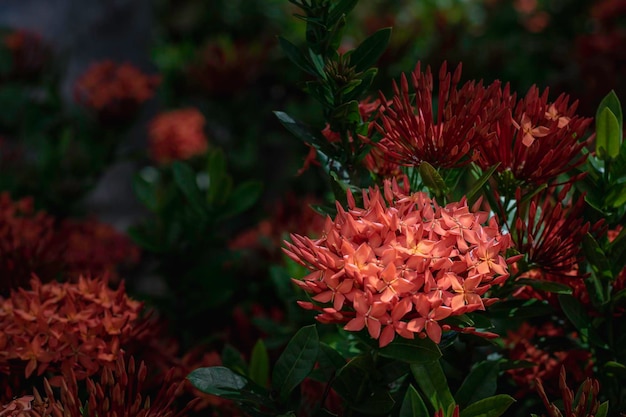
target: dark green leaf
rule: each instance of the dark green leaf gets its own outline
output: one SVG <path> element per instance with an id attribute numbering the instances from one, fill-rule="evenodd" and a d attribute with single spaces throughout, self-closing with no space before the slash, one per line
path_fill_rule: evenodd
<path id="1" fill-rule="evenodd" d="M 249 368 L 249 378 L 260 386 L 266 386 L 269 378 L 269 358 L 267 350 L 262 339 L 259 339 L 254 346 L 251 354 Z"/>
<path id="2" fill-rule="evenodd" d="M 317 359 L 318 367 L 316 370 L 328 380 L 335 375 L 337 371 L 345 366 L 347 362 L 347 359 L 343 357 L 340 353 L 327 344 L 320 342 L 319 346 L 320 348 Z"/>
<path id="3" fill-rule="evenodd" d="M 322 79 L 326 79 L 325 67 L 323 57 L 319 54 L 315 53 L 313 50 L 309 49 L 309 56 L 314 67 L 317 75 Z"/>
<path id="4" fill-rule="evenodd" d="M 227 343 L 223 348 L 221 354 L 222 365 L 230 369 L 239 374 L 244 375 L 248 374 L 248 368 L 247 364 L 242 355 L 241 352 L 232 345 Z"/>
<path id="5" fill-rule="evenodd" d="M 609 402 L 608 400 L 602 403 L 601 403 L 594 417 L 606 417 L 608 414 L 609 406 Z"/>
<path id="6" fill-rule="evenodd" d="M 551 293 L 562 294 L 572 294 L 573 291 L 571 287 L 565 284 L 555 282 L 536 279 L 522 278 L 515 281 L 515 285 L 527 285 L 535 289 Z"/>
<path id="7" fill-rule="evenodd" d="M 290 60 L 299 68 L 309 74 L 314 75 L 316 74 L 314 70 L 311 66 L 307 59 L 300 49 L 295 45 L 283 37 L 279 36 L 278 38 L 280 46 Z"/>
<path id="8" fill-rule="evenodd" d="M 148 209 L 153 212 L 155 212 L 158 210 L 157 187 L 155 182 L 148 181 L 139 175 L 136 175 L 133 180 L 133 189 L 137 197 L 142 204 Z"/>
<path id="9" fill-rule="evenodd" d="M 292 390 L 306 378 L 312 370 L 318 355 L 319 345 L 319 340 L 317 331 L 315 325 L 310 325 L 302 328 L 294 335 L 278 359 L 274 367 L 272 378 L 272 388 L 279 392 L 281 401 L 285 401 L 288 397 Z"/>
<path id="10" fill-rule="evenodd" d="M 329 13 L 328 20 L 329 24 L 332 25 L 342 17 L 346 15 L 355 7 L 359 0 L 341 0 L 333 5 L 331 8 Z"/>
<path id="11" fill-rule="evenodd" d="M 479 401 L 470 405 L 460 413 L 460 417 L 498 417 L 504 414 L 511 404 L 515 403 L 515 399 L 505 394 L 500 394 Z"/>
<path id="12" fill-rule="evenodd" d="M 419 387 L 435 410 L 447 410 L 455 404 L 454 399 L 449 389 L 447 380 L 439 361 L 422 364 L 412 364 L 411 367 L 412 372 Z"/>
<path id="13" fill-rule="evenodd" d="M 485 171 L 478 177 L 470 190 L 466 194 L 468 202 L 470 206 L 475 202 L 480 194 L 480 192 L 485 183 L 489 180 L 500 164 L 500 161 Z"/>
<path id="14" fill-rule="evenodd" d="M 393 342 L 378 351 L 381 356 L 400 360 L 404 362 L 413 364 L 428 363 L 438 360 L 442 355 L 438 345 L 428 338 L 416 338 L 414 339 L 396 338 Z"/>
<path id="15" fill-rule="evenodd" d="M 464 380 L 454 397 L 457 403 L 463 408 L 475 402 L 496 394 L 497 384 L 497 380 L 500 369 L 500 365 L 498 361 L 484 361 L 475 365 Z"/>
<path id="16" fill-rule="evenodd" d="M 253 206 L 258 200 L 262 193 L 263 185 L 260 181 L 248 181 L 241 184 L 234 189 L 226 206 L 225 211 L 229 216 L 234 216 L 247 210 Z"/>
<path id="17" fill-rule="evenodd" d="M 602 249 L 591 234 L 587 233 L 583 238 L 582 244 L 584 253 L 587 260 L 590 264 L 593 272 L 590 278 L 587 278 L 591 281 L 590 290 L 590 294 L 595 305 L 604 305 L 610 301 L 610 293 L 611 289 L 610 284 L 614 278 L 611 270 L 611 266 Z"/>
<path id="18" fill-rule="evenodd" d="M 570 321 L 580 332 L 584 339 L 586 339 L 600 347 L 607 347 L 593 328 L 591 322 L 591 318 L 587 315 L 586 310 L 579 301 L 572 296 L 561 294 L 558 297 L 560 305 L 565 315 Z"/>
<path id="19" fill-rule="evenodd" d="M 409 385 L 406 391 L 403 402 L 400 409 L 399 416 L 397 417 L 414 417 L 429 416 L 430 414 L 424 402 L 419 394 L 413 385 Z"/>
<path id="20" fill-rule="evenodd" d="M 148 231 L 144 228 L 139 226 L 131 226 L 127 231 L 127 233 L 134 243 L 142 248 L 156 253 L 160 253 L 164 251 L 164 248 L 157 242 L 155 237 L 150 235 Z"/>
<path id="21" fill-rule="evenodd" d="M 447 188 L 444 180 L 438 172 L 432 165 L 424 161 L 420 163 L 418 170 L 424 183 L 437 197 L 441 197 L 447 192 Z"/>
<path id="22" fill-rule="evenodd" d="M 376 372 L 374 363 L 370 354 L 362 354 L 352 359 L 340 369 L 332 384 L 333 389 L 344 399 L 350 404 L 357 403 L 369 384 L 369 380 Z"/>
<path id="23" fill-rule="evenodd" d="M 205 209 L 201 193 L 196 182 L 196 177 L 194 171 L 188 164 L 178 161 L 174 161 L 172 164 L 172 171 L 175 183 L 189 202 L 191 208 L 198 214 L 204 214 Z"/>
<path id="24" fill-rule="evenodd" d="M 345 95 L 344 100 L 355 100 L 360 101 L 369 91 L 374 79 L 378 72 L 378 68 L 371 68 L 363 72 L 359 76 L 361 82 L 357 85 L 350 91 L 344 93 Z"/>
<path id="25" fill-rule="evenodd" d="M 284 127 L 305 143 L 315 146 L 319 149 L 323 150 L 328 148 L 328 144 L 326 140 L 318 137 L 312 130 L 312 129 L 300 122 L 295 120 L 285 113 L 278 111 L 273 112 Z"/>
<path id="26" fill-rule="evenodd" d="M 334 109 L 331 115 L 331 122 L 334 124 L 339 124 L 343 126 L 356 126 L 361 122 L 361 118 L 359 110 L 359 103 L 355 100 L 345 103 Z"/>
<path id="27" fill-rule="evenodd" d="M 353 52 L 350 57 L 350 65 L 355 67 L 356 72 L 361 72 L 366 70 L 370 67 L 374 65 L 385 50 L 389 41 L 392 29 L 390 28 L 384 28 L 379 30 L 364 40 Z"/>

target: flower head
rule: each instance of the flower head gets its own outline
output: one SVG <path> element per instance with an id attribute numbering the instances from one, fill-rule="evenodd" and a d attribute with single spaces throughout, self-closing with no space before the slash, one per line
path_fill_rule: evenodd
<path id="1" fill-rule="evenodd" d="M 108 59 L 91 65 L 86 71 L 76 82 L 74 89 L 74 94 L 76 101 L 94 112 L 100 121 L 108 123 L 126 122 L 135 115 L 141 105 L 153 96 L 156 88 L 160 82 L 160 77 L 145 74 L 134 66 L 128 63 L 118 64 Z"/>
<path id="2" fill-rule="evenodd" d="M 344 323 L 345 329 L 351 331 L 367 330 L 372 338 L 379 340 L 380 347 L 393 341 L 396 333 L 405 338 L 428 337 L 437 343 L 448 326 L 440 322 L 448 317 L 486 308 L 484 304 L 494 300 L 480 298 L 490 287 L 503 281 L 508 275 L 503 254 L 510 245 L 509 235 L 501 235 L 492 219 L 488 227 L 481 224 L 487 219 L 486 213 L 472 213 L 464 200 L 441 207 L 424 193 L 409 194 L 407 187 L 400 187 L 397 181 L 385 180 L 383 192 L 378 187 L 363 191 L 363 207 L 357 207 L 352 195 L 348 193 L 348 210 L 337 204 L 338 214 L 334 219 L 328 218 L 321 238 L 315 239 L 293 234 L 285 249 L 287 255 L 309 269 L 311 273 L 302 280 L 293 281 L 311 295 L 314 303 L 300 303 L 303 307 L 320 311 L 316 319 L 325 323 Z M 461 223 L 467 231 L 462 233 L 458 230 Z"/>
<path id="3" fill-rule="evenodd" d="M 548 101 L 549 90 L 545 89 L 542 94 L 536 86 L 531 87 L 524 98 L 517 101 L 515 94 L 511 94 L 508 84 L 500 93 L 500 97 L 496 100 L 500 106 L 510 112 L 508 117 L 499 119 L 496 123 L 495 133 L 484 137 L 478 144 L 478 164 L 485 169 L 499 163 L 498 172 L 510 171 L 514 178 L 525 183 L 536 185 L 552 182 L 557 176 L 583 164 L 586 158 L 581 151 L 588 141 L 581 140 L 590 124 L 592 119 L 576 116 L 577 101 L 570 105 L 568 95 L 562 94 L 553 102 Z"/>
<path id="4" fill-rule="evenodd" d="M 153 159 L 160 164 L 166 164 L 176 160 L 184 160 L 204 153 L 208 147 L 207 139 L 204 132 L 205 118 L 196 108 L 186 108 L 162 113 L 153 118 L 149 125 L 149 130 L 150 152 Z"/>
<path id="5" fill-rule="evenodd" d="M 6 34 L 0 41 L 0 45 L 8 50 L 12 58 L 11 70 L 8 75 L 13 78 L 28 79 L 41 74 L 51 55 L 51 51 L 49 46 L 41 37 L 38 33 L 23 29 L 19 29 Z"/>
<path id="6" fill-rule="evenodd" d="M 432 73 L 429 66 L 423 74 L 419 62 L 410 77 L 415 96 L 414 103 L 410 97 L 408 77 L 403 73 L 399 86 L 395 81 L 393 85 L 394 95 L 389 104 L 383 104 L 377 129 L 383 138 L 375 144 L 387 159 L 401 165 L 415 166 L 425 161 L 436 167 L 446 168 L 463 166 L 475 159 L 474 150 L 480 137 L 489 135 L 493 122 L 503 114 L 501 109 L 492 105 L 492 98 L 499 88 L 499 83 L 495 83 L 486 88 L 482 84 L 471 81 L 466 83 L 458 90 L 457 86 L 461 78 L 461 64 L 452 75 L 447 70 L 447 64 L 443 64 L 440 70 L 436 114 L 433 109 L 433 90 L 434 86 Z M 387 99 L 381 94 L 383 103 L 388 103 Z"/>

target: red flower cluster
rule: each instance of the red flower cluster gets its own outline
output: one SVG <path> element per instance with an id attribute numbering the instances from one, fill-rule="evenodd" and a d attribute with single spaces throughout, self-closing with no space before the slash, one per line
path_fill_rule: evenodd
<path id="1" fill-rule="evenodd" d="M 85 410 L 89 410 L 89 415 L 96 416 L 174 417 L 179 417 L 185 415 L 193 405 L 194 401 L 190 402 L 180 410 L 176 409 L 175 401 L 182 391 L 184 381 L 175 379 L 171 370 L 167 375 L 159 390 L 152 399 L 144 392 L 146 377 L 148 373 L 147 367 L 142 361 L 137 367 L 132 356 L 126 364 L 124 357 L 120 353 L 110 368 L 104 368 L 98 382 L 90 378 L 86 380 L 88 396 L 86 401 L 81 400 L 78 389 L 77 378 L 72 370 L 66 373 L 61 383 L 60 396 L 56 398 L 49 383 L 45 381 L 44 385 L 46 398 L 42 398 L 38 391 L 35 391 L 32 409 L 29 415 L 33 417 L 50 417 L 54 416 L 81 417 L 85 415 Z"/>
<path id="2" fill-rule="evenodd" d="M 465 200 L 441 207 L 424 193 L 409 194 L 408 181 L 404 181 L 402 189 L 396 181 L 385 180 L 383 193 L 377 188 L 362 191 L 364 208 L 357 207 L 353 195 L 348 193 L 349 210 L 345 211 L 338 203 L 336 219 L 327 218 L 322 238 L 314 240 L 295 234 L 291 235 L 292 243 L 286 242 L 286 254 L 313 272 L 301 280 L 293 280 L 296 284 L 312 295 L 313 300 L 324 305 L 320 307 L 308 302 L 300 302 L 301 307 L 320 311 L 317 320 L 327 323 L 345 323 L 345 330 L 356 331 L 366 328 L 372 338 L 378 339 L 381 347 L 391 343 L 396 333 L 411 340 L 416 335 L 440 342 L 443 329 L 439 322 L 448 317 L 482 309 L 496 300 L 481 298 L 492 286 L 503 282 L 508 277 L 507 264 L 502 255 L 511 244 L 509 235 L 500 234 L 495 218 L 491 218 L 487 226 L 481 225 L 489 219 L 486 212 L 470 212 Z"/>
<path id="3" fill-rule="evenodd" d="M 0 406 L 0 417 L 24 417 L 28 415 L 30 410 L 32 410 L 32 402 L 35 396 L 30 395 L 24 396 L 14 399 L 8 403 Z"/>
<path id="4" fill-rule="evenodd" d="M 599 410 L 601 403 L 599 399 L 600 386 L 598 380 L 589 377 L 585 379 L 577 391 L 576 396 L 573 390 L 568 387 L 566 380 L 566 369 L 563 365 L 560 370 L 559 381 L 559 387 L 562 397 L 562 407 L 564 414 L 554 403 L 550 403 L 540 379 L 536 380 L 537 386 L 537 390 L 550 417 L 585 417 L 596 416 Z"/>
<path id="5" fill-rule="evenodd" d="M 3 46 L 9 50 L 12 58 L 12 67 L 10 73 L 10 77 L 19 78 L 30 78 L 36 76 L 41 73 L 50 57 L 50 47 L 44 42 L 39 34 L 26 30 L 20 29 L 5 35 L 2 41 Z"/>
<path id="6" fill-rule="evenodd" d="M 160 82 L 160 77 L 145 74 L 129 63 L 118 64 L 110 60 L 93 63 L 77 81 L 74 88 L 74 94 L 77 102 L 94 111 L 102 123 L 112 123 L 127 122 L 138 110 L 140 105 L 145 102 L 153 96 L 156 88 Z"/>
<path id="7" fill-rule="evenodd" d="M 433 113 L 433 77 L 429 66 L 425 73 L 421 73 L 421 63 L 418 63 L 411 76 L 412 86 L 415 92 L 415 102 L 410 99 L 409 82 L 406 75 L 402 74 L 400 86 L 394 81 L 393 86 L 394 95 L 389 104 L 382 104 L 381 116 L 376 128 L 383 137 L 376 145 L 390 161 L 407 166 L 416 166 L 425 161 L 436 167 L 452 168 L 465 165 L 476 158 L 475 151 L 479 140 L 489 135 L 493 122 L 503 114 L 503 109 L 493 105 L 493 99 L 501 86 L 497 82 L 485 88 L 481 83 L 467 82 L 458 90 L 457 86 L 461 78 L 461 64 L 451 76 L 445 63 L 440 67 L 437 112 Z M 381 92 L 381 102 L 388 103 L 388 101 Z"/>
<path id="8" fill-rule="evenodd" d="M 541 94 L 536 86 L 531 87 L 524 98 L 517 102 L 515 94 L 511 94 L 508 85 L 501 92 L 500 96 L 493 104 L 511 110 L 508 115 L 497 120 L 494 128 L 495 133 L 484 137 L 478 144 L 478 163 L 484 170 L 500 162 L 498 172 L 509 171 L 518 180 L 537 185 L 548 183 L 560 175 L 584 163 L 586 158 L 581 151 L 590 141 L 580 141 L 593 119 L 580 117 L 575 114 L 578 102 L 569 105 L 569 96 L 561 94 L 554 103 L 548 102 L 549 89 L 545 89 Z"/>
<path id="9" fill-rule="evenodd" d="M 77 284 L 52 282 L 44 285 L 35 277 L 31 281 L 31 290 L 20 289 L 12 292 L 9 298 L 0 298 L 0 373 L 9 374 L 22 369 L 27 379 L 36 372 L 39 376 L 46 370 L 56 371 L 66 375 L 73 371 L 78 379 L 83 379 L 100 371 L 102 367 L 112 366 L 126 342 L 133 339 L 134 333 L 141 330 L 140 315 L 143 307 L 142 303 L 130 299 L 126 294 L 123 283 L 115 290 L 110 289 L 106 280 L 80 278 Z"/>
<path id="10" fill-rule="evenodd" d="M 184 160 L 205 153 L 208 147 L 207 139 L 204 132 L 205 118 L 196 108 L 186 108 L 162 113 L 156 116 L 149 124 L 149 130 L 150 152 L 153 159 L 160 164 L 165 164 L 170 163 L 176 160 Z"/>

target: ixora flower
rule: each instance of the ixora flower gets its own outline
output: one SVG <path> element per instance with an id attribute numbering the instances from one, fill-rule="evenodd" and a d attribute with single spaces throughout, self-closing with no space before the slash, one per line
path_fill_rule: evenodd
<path id="1" fill-rule="evenodd" d="M 185 415 L 197 400 L 192 400 L 179 410 L 176 406 L 176 399 L 183 391 L 183 381 L 173 377 L 173 370 L 169 371 L 160 388 L 152 398 L 144 391 L 148 370 L 143 361 L 137 366 L 132 355 L 127 362 L 123 355 L 119 355 L 111 368 L 104 369 L 98 382 L 89 377 L 86 382 L 88 396 L 84 401 L 80 398 L 76 374 L 71 370 L 65 374 L 60 386 L 60 395 L 56 397 L 48 381 L 44 381 L 45 398 L 35 389 L 32 409 L 29 415 L 35 417 L 50 417 L 54 416 L 83 417 L 88 409 L 88 415 L 97 416 L 173 417 L 177 417 Z"/>
<path id="2" fill-rule="evenodd" d="M 158 164 L 167 164 L 177 160 L 184 160 L 205 153 L 208 147 L 208 143 L 204 131 L 205 119 L 201 112 L 194 108 L 185 108 L 161 113 L 151 120 L 149 127 L 149 143 L 151 156 Z"/>
<path id="3" fill-rule="evenodd" d="M 160 82 L 160 77 L 155 75 L 147 75 L 134 66 L 128 63 L 119 64 L 109 60 L 93 63 L 77 81 L 74 88 L 74 95 L 77 102 L 92 110 L 102 122 L 126 122 L 136 113 L 140 105 L 153 97 L 156 88 Z"/>
<path id="4" fill-rule="evenodd" d="M 94 279 L 80 278 L 78 283 L 62 283 L 54 282 L 43 284 L 35 277 L 31 281 L 31 290 L 19 289 L 12 292 L 9 298 L 0 298 L 0 374 L 21 369 L 27 379 L 33 374 L 42 375 L 46 370 L 59 371 L 64 374 L 73 371 L 78 379 L 83 379 L 98 372 L 104 367 L 112 366 L 124 345 L 133 338 L 134 333 L 142 330 L 140 314 L 143 308 L 142 303 L 128 298 L 123 283 L 113 291 L 105 279 Z"/>
<path id="5" fill-rule="evenodd" d="M 524 98 L 518 101 L 507 85 L 501 92 L 497 100 L 502 108 L 508 108 L 509 116 L 497 120 L 494 134 L 487 135 L 478 144 L 478 164 L 485 170 L 499 162 L 498 172 L 510 171 L 515 179 L 533 185 L 539 185 L 552 182 L 558 176 L 584 163 L 586 156 L 581 152 L 590 140 L 581 140 L 593 119 L 580 117 L 575 114 L 578 102 L 569 104 L 569 96 L 562 94 L 553 102 L 548 102 L 549 90 L 545 89 L 541 94 L 536 86 L 531 87 Z"/>
<path id="6" fill-rule="evenodd" d="M 388 104 L 382 104 L 380 119 L 377 123 L 377 130 L 383 137 L 374 145 L 382 151 L 386 159 L 407 166 L 415 166 L 425 161 L 436 167 L 450 168 L 466 165 L 476 158 L 474 152 L 478 140 L 491 134 L 493 122 L 505 114 L 499 105 L 494 107 L 492 98 L 497 96 L 500 85 L 496 82 L 487 87 L 473 81 L 467 82 L 460 89 L 456 89 L 461 77 L 461 64 L 457 67 L 453 75 L 448 72 L 446 62 L 440 67 L 436 115 L 433 109 L 433 77 L 429 66 L 425 73 L 421 73 L 421 62 L 410 76 L 415 95 L 413 103 L 407 76 L 402 74 L 399 87 L 394 80 L 393 87 L 394 95 Z M 388 103 L 387 99 L 381 94 L 381 103 Z"/>
<path id="7" fill-rule="evenodd" d="M 381 347 L 391 343 L 396 333 L 405 338 L 428 337 L 438 344 L 448 326 L 439 322 L 449 317 L 483 309 L 496 300 L 482 297 L 492 285 L 500 284 L 508 278 L 508 266 L 502 254 L 511 246 L 510 236 L 501 234 L 494 218 L 489 219 L 486 212 L 471 212 L 465 200 L 441 207 L 424 193 L 409 193 L 407 179 L 401 185 L 395 180 L 385 180 L 382 193 L 378 187 L 363 191 L 363 208 L 357 207 L 353 195 L 348 193 L 348 211 L 337 204 L 338 215 L 333 219 L 327 217 L 322 237 L 315 240 L 295 234 L 291 235 L 292 243 L 286 242 L 285 253 L 295 261 L 307 267 L 312 273 L 294 283 L 312 295 L 313 302 L 299 302 L 302 307 L 320 311 L 316 318 L 322 323 L 343 323 L 346 330 L 359 331 L 366 327 L 371 337 L 378 340 Z"/>

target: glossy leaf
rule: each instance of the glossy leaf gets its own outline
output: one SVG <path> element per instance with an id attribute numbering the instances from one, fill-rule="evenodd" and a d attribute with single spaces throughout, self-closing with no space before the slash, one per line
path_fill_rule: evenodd
<path id="1" fill-rule="evenodd" d="M 282 49 L 285 53 L 288 58 L 299 68 L 309 74 L 315 75 L 315 73 L 306 57 L 298 47 L 283 37 L 279 36 L 278 39 L 280 45 Z"/>
<path id="2" fill-rule="evenodd" d="M 285 401 L 293 389 L 305 379 L 313 369 L 318 355 L 319 345 L 319 337 L 315 325 L 310 325 L 302 328 L 294 335 L 278 359 L 274 367 L 272 377 L 272 388 L 279 392 L 280 400 Z"/>
<path id="3" fill-rule="evenodd" d="M 205 210 L 202 195 L 196 182 L 196 177 L 194 171 L 188 164 L 178 161 L 174 161 L 172 164 L 172 171 L 174 180 L 177 186 L 186 198 L 193 210 L 198 214 L 202 214 Z"/>
<path id="4" fill-rule="evenodd" d="M 350 57 L 350 65 L 354 66 L 357 72 L 361 72 L 366 70 L 370 67 L 374 65 L 385 50 L 388 44 L 391 34 L 392 28 L 384 28 L 379 30 L 364 40 L 353 52 Z"/>
<path id="5" fill-rule="evenodd" d="M 408 363 L 412 364 L 429 363 L 438 360 L 442 355 L 438 345 L 428 338 L 421 339 L 421 338 L 410 339 L 402 338 L 396 338 L 393 342 L 378 351 L 381 356 L 399 360 Z"/>
<path id="6" fill-rule="evenodd" d="M 411 370 L 420 389 L 429 401 L 432 407 L 436 410 L 447 410 L 452 408 L 455 403 L 454 399 L 449 389 L 447 380 L 439 361 L 435 361 L 430 363 L 420 364 L 411 364 Z"/>
<path id="7" fill-rule="evenodd" d="M 260 386 L 266 386 L 269 378 L 269 356 L 263 340 L 259 339 L 255 344 L 252 350 L 249 367 L 249 378 Z"/>
<path id="8" fill-rule="evenodd" d="M 482 189 L 485 184 L 491 177 L 497 169 L 501 162 L 499 162 L 487 169 L 488 170 L 483 171 L 481 175 L 477 178 L 471 189 L 465 194 L 467 198 L 468 202 L 470 206 L 476 201 L 479 196 Z"/>
<path id="9" fill-rule="evenodd" d="M 329 13 L 328 20 L 329 24 L 333 24 L 343 16 L 347 15 L 356 5 L 358 2 L 358 0 L 341 0 L 337 2 L 331 8 Z"/>
<path id="10" fill-rule="evenodd" d="M 614 114 L 617 119 L 619 123 L 619 129 L 621 133 L 623 130 L 623 114 L 621 104 L 614 90 L 611 90 L 603 99 L 598 106 L 596 113 L 596 119 L 603 110 L 607 108 Z"/>
<path id="11" fill-rule="evenodd" d="M 438 172 L 432 165 L 424 161 L 420 163 L 418 170 L 421 177 L 425 185 L 437 196 L 443 196 L 447 192 L 447 188 L 444 180 Z"/>
<path id="12" fill-rule="evenodd" d="M 473 403 L 496 394 L 497 384 L 497 379 L 499 374 L 500 368 L 498 361 L 484 361 L 475 365 L 460 386 L 454 397 L 457 403 L 463 408 Z"/>
<path id="13" fill-rule="evenodd" d="M 427 416 L 430 414 L 423 400 L 413 385 L 409 385 L 406 391 L 399 413 L 398 417 L 414 417 Z"/>
<path id="14" fill-rule="evenodd" d="M 621 142 L 621 132 L 619 126 L 619 122 L 615 114 L 607 107 L 606 107 L 598 113 L 596 120 L 596 153 L 600 159 L 613 159 L 618 155 Z"/>
<path id="15" fill-rule="evenodd" d="M 507 394 L 501 394 L 486 398 L 472 404 L 460 412 L 460 417 L 498 417 L 503 415 L 506 411 L 516 400 Z"/>
<path id="16" fill-rule="evenodd" d="M 568 295 L 560 294 L 558 298 L 561 307 L 564 313 L 570 321 L 580 332 L 583 337 L 588 338 L 590 342 L 602 347 L 605 347 L 606 345 L 597 334 L 593 328 L 591 322 L 591 318 L 587 315 L 586 310 L 579 301 L 572 296 Z"/>

